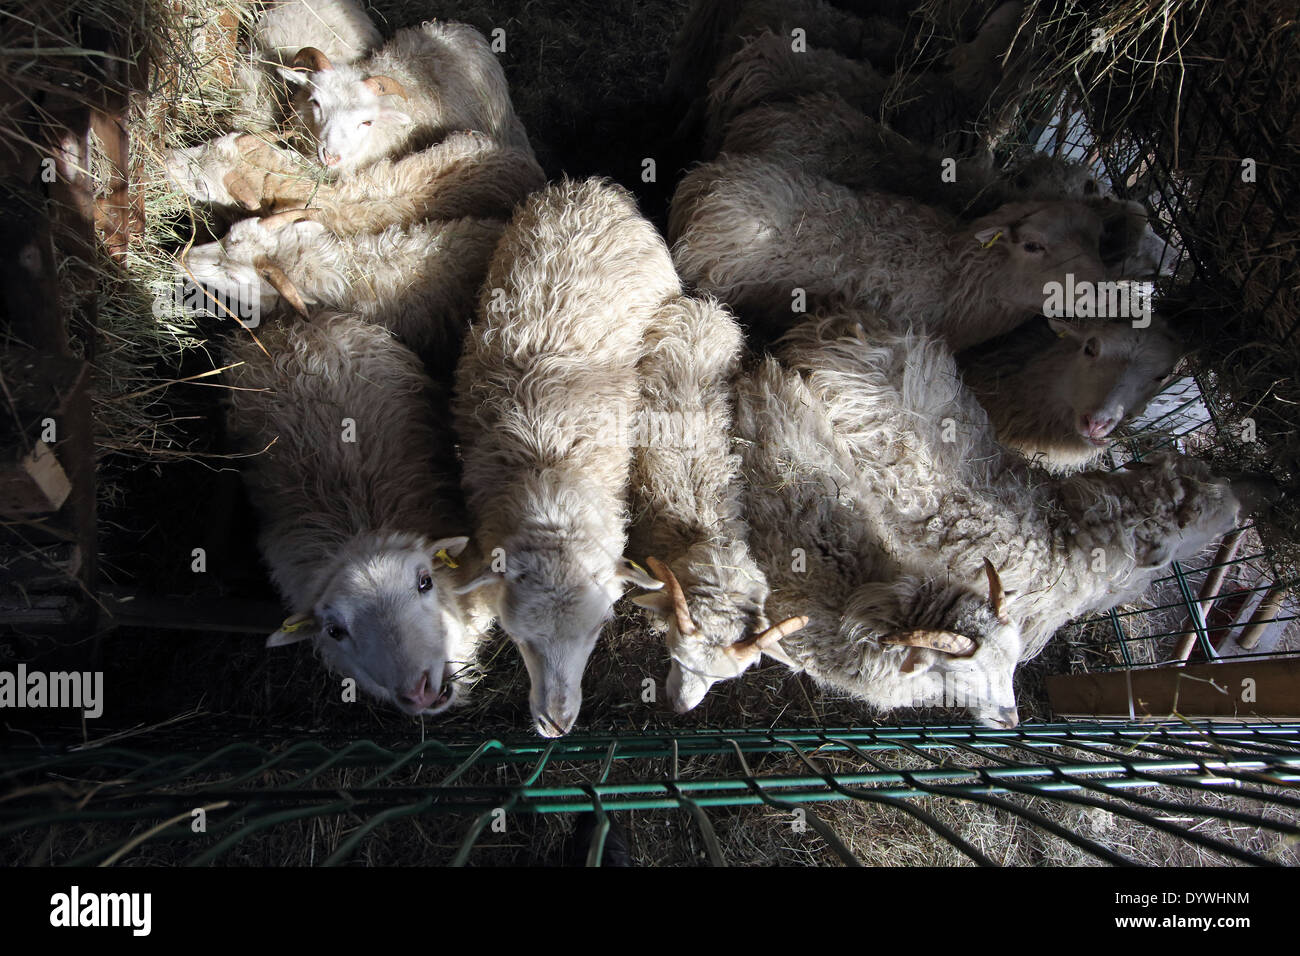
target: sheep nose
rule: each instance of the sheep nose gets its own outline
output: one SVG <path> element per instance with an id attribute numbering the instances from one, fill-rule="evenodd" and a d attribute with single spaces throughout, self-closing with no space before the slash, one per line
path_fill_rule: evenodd
<path id="1" fill-rule="evenodd" d="M 428 708 L 433 704 L 437 696 L 436 689 L 430 681 L 427 672 L 422 675 L 414 687 L 401 693 L 401 698 L 415 707 L 421 710 Z"/>
<path id="2" fill-rule="evenodd" d="M 567 734 L 576 721 L 577 711 L 557 710 L 549 710 L 535 716 L 535 728 L 539 735 L 549 738 L 556 738 Z"/>
<path id="3" fill-rule="evenodd" d="M 328 150 L 322 150 L 322 160 L 324 164 L 330 167 L 333 167 L 339 164 L 341 157 L 339 154 L 329 152 Z"/>
<path id="4" fill-rule="evenodd" d="M 1085 415 L 1082 420 L 1083 430 L 1089 437 L 1098 438 L 1106 437 L 1117 423 L 1113 417 L 1103 416 Z"/>
<path id="5" fill-rule="evenodd" d="M 1011 707 L 999 708 L 996 719 L 1004 728 L 1009 729 L 1015 728 L 1019 725 L 1018 710 L 1015 706 Z"/>

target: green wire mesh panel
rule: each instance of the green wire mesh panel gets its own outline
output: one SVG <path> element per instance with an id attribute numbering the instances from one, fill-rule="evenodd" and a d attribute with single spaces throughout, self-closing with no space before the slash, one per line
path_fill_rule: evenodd
<path id="1" fill-rule="evenodd" d="M 0 757 L 5 800 L 0 801 L 0 847 L 8 862 L 36 861 L 86 865 L 145 861 L 187 863 L 275 862 L 255 851 L 282 829 L 301 835 L 304 821 L 322 832 L 313 862 L 331 865 L 357 861 L 384 828 L 420 827 L 437 833 L 446 853 L 425 863 L 470 863 L 503 822 L 594 811 L 601 840 L 614 814 L 675 815 L 693 827 L 710 863 L 727 862 L 710 816 L 726 808 L 764 807 L 815 833 L 843 863 L 859 863 L 859 855 L 825 818 L 820 807 L 846 802 L 896 809 L 975 864 L 1000 862 L 952 823 L 943 803 L 977 804 L 1009 816 L 1104 863 L 1132 863 L 1120 845 L 1062 823 L 1061 808 L 1097 810 L 1235 863 L 1293 863 L 1300 834 L 1300 724 L 1171 723 L 1147 725 L 1039 725 L 1012 731 L 954 727 L 803 729 L 575 737 L 428 741 L 400 750 L 363 740 L 334 744 L 309 739 L 273 747 L 239 742 L 208 752 L 153 751 L 113 745 L 44 754 L 37 748 Z M 1267 852 L 1238 838 L 1241 831 L 1270 837 Z M 200 808 L 205 826 L 195 832 Z"/>

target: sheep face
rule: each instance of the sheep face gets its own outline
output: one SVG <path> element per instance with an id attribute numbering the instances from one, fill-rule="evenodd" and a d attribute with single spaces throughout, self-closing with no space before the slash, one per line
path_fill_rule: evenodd
<path id="1" fill-rule="evenodd" d="M 214 288 L 228 296 L 257 295 L 262 312 L 270 311 L 282 295 L 299 311 L 305 311 L 305 304 L 283 270 L 298 265 L 305 248 L 322 241 L 325 227 L 308 219 L 268 228 L 261 220 L 250 218 L 234 223 L 223 240 L 193 247 L 183 257 L 181 271 L 200 283 Z"/>
<path id="2" fill-rule="evenodd" d="M 209 144 L 168 150 L 164 158 L 164 169 L 169 178 L 193 199 L 204 203 L 233 206 L 238 202 L 226 188 L 224 178 L 239 158 L 234 143 L 242 134 L 231 133 Z"/>
<path id="3" fill-rule="evenodd" d="M 997 275 L 997 285 L 990 291 L 1009 306 L 1038 313 L 1043 311 L 1051 282 L 1066 285 L 1068 275 L 1076 282 L 1096 282 L 1105 279 L 1106 271 L 1100 256 L 1102 233 L 1102 218 L 1082 203 L 1056 202 L 1052 203 L 1014 203 L 1003 206 L 975 224 L 974 240 L 992 251 L 1000 249 L 1004 258 Z"/>
<path id="4" fill-rule="evenodd" d="M 1183 347 L 1161 322 L 1139 330 L 1122 321 L 1069 321 L 1050 318 L 1049 323 L 1060 339 L 1044 360 L 1041 381 L 1050 393 L 1044 400 L 1044 407 L 1059 407 L 1069 419 L 1065 424 L 1086 458 L 1109 444 L 1109 436 L 1122 422 L 1140 413 L 1155 395 L 1172 380 L 1174 369 L 1183 354 Z"/>
<path id="5" fill-rule="evenodd" d="M 335 672 L 354 678 L 361 689 L 411 715 L 434 715 L 453 705 L 467 668 L 465 627 L 445 586 L 438 581 L 440 569 L 467 545 L 464 536 L 430 542 L 401 534 L 363 545 L 343 555 L 325 581 L 309 615 L 289 622 L 267 641 L 270 647 L 310 637 L 324 661 Z"/>
<path id="6" fill-rule="evenodd" d="M 383 158 L 393 141 L 391 136 L 383 135 L 388 131 L 403 131 L 413 124 L 412 116 L 398 107 L 406 95 L 399 85 L 384 77 L 368 77 L 359 69 L 349 66 L 331 67 L 311 73 L 300 99 L 306 99 L 299 109 L 305 124 L 317 143 L 317 158 L 324 166 L 342 172 L 350 172 Z"/>
<path id="7" fill-rule="evenodd" d="M 507 557 L 505 571 L 488 570 L 467 585 L 466 590 L 493 583 L 502 587 L 498 605 L 500 624 L 522 655 L 530 678 L 529 703 L 536 731 L 545 738 L 566 735 L 575 723 L 582 701 L 581 680 L 588 660 L 626 582 L 656 589 L 662 585 L 625 558 L 610 563 L 603 549 L 545 548 L 507 545 L 504 550 Z M 595 561 L 584 559 L 586 555 L 596 555 Z"/>

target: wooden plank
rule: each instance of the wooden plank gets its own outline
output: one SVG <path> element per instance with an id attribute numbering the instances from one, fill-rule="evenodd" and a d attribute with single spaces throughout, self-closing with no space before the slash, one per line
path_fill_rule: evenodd
<path id="1" fill-rule="evenodd" d="M 191 630 L 218 633 L 235 633 L 269 635 L 277 629 L 288 614 L 277 603 L 229 598 L 172 597 L 150 594 L 125 588 L 112 588 L 101 591 L 100 597 L 108 612 L 101 624 L 117 627 L 126 626 L 178 631 Z"/>
<path id="2" fill-rule="evenodd" d="M 1300 659 L 1276 659 L 1212 663 L 1135 670 L 1049 676 L 1046 681 L 1050 705 L 1055 717 L 1167 717 L 1177 713 L 1185 717 L 1230 717 L 1236 719 L 1300 718 Z"/>

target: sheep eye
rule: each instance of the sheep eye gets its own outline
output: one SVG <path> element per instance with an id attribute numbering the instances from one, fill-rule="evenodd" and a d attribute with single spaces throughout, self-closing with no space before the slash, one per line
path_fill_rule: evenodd
<path id="1" fill-rule="evenodd" d="M 1023 244 L 1023 248 L 1026 253 L 1037 254 L 1044 252 L 1045 248 L 1042 244 L 1032 241 L 1027 241 Z"/>
<path id="2" fill-rule="evenodd" d="M 372 124 L 372 120 L 363 121 L 359 124 L 361 128 L 369 128 Z"/>
<path id="3" fill-rule="evenodd" d="M 1100 348 L 1099 341 L 1095 336 L 1087 340 L 1084 351 L 1088 356 L 1095 357 L 1099 354 Z"/>
<path id="4" fill-rule="evenodd" d="M 419 592 L 426 592 L 431 589 L 433 583 L 431 573 L 427 570 L 422 569 L 419 573 L 417 586 Z"/>
<path id="5" fill-rule="evenodd" d="M 336 624 L 331 624 L 326 627 L 326 634 L 331 638 L 337 641 L 341 641 L 348 636 L 347 630 L 341 626 Z"/>

